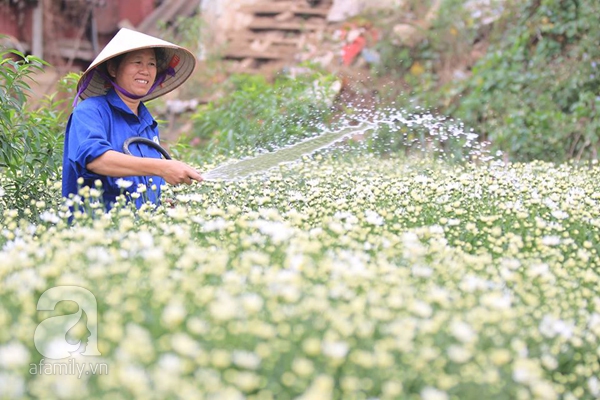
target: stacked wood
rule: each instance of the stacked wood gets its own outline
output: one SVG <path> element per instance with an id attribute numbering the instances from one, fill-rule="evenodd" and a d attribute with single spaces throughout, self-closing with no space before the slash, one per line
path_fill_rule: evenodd
<path id="1" fill-rule="evenodd" d="M 302 50 L 309 35 L 322 35 L 327 26 L 326 18 L 333 0 L 310 1 L 304 0 L 259 0 L 256 4 L 242 5 L 237 12 L 244 14 L 243 20 L 247 22 L 243 28 L 228 32 L 228 43 L 223 55 L 225 59 L 235 60 L 239 61 L 237 70 L 252 72 L 267 64 L 280 65 L 293 61 Z"/>

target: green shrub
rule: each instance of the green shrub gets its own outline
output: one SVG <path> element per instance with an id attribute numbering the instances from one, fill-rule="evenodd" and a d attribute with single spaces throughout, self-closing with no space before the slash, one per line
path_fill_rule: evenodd
<path id="1" fill-rule="evenodd" d="M 48 188 L 48 182 L 57 179 L 60 175 L 60 167 L 62 163 L 62 145 L 64 134 L 65 116 L 59 109 L 60 101 L 54 96 L 47 97 L 37 110 L 27 110 L 26 103 L 31 89 L 27 82 L 37 72 L 42 71 L 44 65 L 48 65 L 45 61 L 33 56 L 27 56 L 15 51 L 0 52 L 0 173 L 4 195 L 0 200 L 0 208 L 14 208 L 26 213 L 28 208 L 35 208 L 35 203 L 57 199 Z M 17 62 L 9 56 L 15 54 L 20 58 Z"/>
<path id="2" fill-rule="evenodd" d="M 398 77 L 402 93 L 390 92 L 387 99 L 410 112 L 419 106 L 462 120 L 466 126 L 478 132 L 482 141 L 490 141 L 494 150 L 502 150 L 511 160 L 520 161 L 539 159 L 559 162 L 569 159 L 593 159 L 597 157 L 600 128 L 598 89 L 600 85 L 600 48 L 598 41 L 600 30 L 597 18 L 600 12 L 600 3 L 593 0 L 570 1 L 552 0 L 506 0 L 501 18 L 490 28 L 477 28 L 461 1 L 446 0 L 437 19 L 422 42 L 411 49 L 395 45 L 389 40 L 379 43 L 383 63 L 374 72 Z M 477 40 L 490 41 L 486 54 L 470 70 L 466 69 L 473 45 Z M 470 74 L 465 79 L 455 79 L 452 68 L 462 69 Z M 397 21 L 392 18 L 389 28 Z"/>
<path id="3" fill-rule="evenodd" d="M 206 144 L 205 149 L 209 154 L 216 155 L 232 154 L 241 155 L 258 149 L 269 150 L 288 144 L 295 140 L 306 137 L 319 130 L 319 124 L 327 120 L 332 115 L 331 100 L 335 93 L 331 90 L 334 79 L 330 76 L 321 76 L 315 73 L 297 79 L 281 76 L 271 84 L 263 76 L 241 75 L 233 75 L 228 83 L 227 95 L 215 102 L 207 105 L 201 109 L 193 116 L 194 124 L 194 135 Z"/>
<path id="4" fill-rule="evenodd" d="M 452 111 L 466 122 L 475 126 L 498 147 L 508 152 L 512 158 L 518 160 L 537 159 L 560 161 L 570 158 L 597 158 L 600 121 L 598 112 L 600 79 L 600 71 L 597 63 L 600 58 L 600 49 L 597 42 L 600 34 L 597 16 L 600 11 L 600 3 L 592 0 L 572 1 L 547 0 L 543 1 L 531 0 L 512 4 L 503 21 L 497 26 L 498 30 L 487 55 L 477 64 L 472 77 L 464 87 L 465 95 Z"/>

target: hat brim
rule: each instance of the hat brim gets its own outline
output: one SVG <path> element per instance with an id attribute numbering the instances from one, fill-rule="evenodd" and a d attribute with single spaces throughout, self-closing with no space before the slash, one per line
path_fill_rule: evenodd
<path id="1" fill-rule="evenodd" d="M 151 93 L 141 98 L 140 101 L 148 101 L 159 97 L 174 90 L 186 81 L 193 73 L 196 63 L 196 59 L 190 51 L 184 48 L 151 36 L 123 28 L 118 33 L 92 63 L 80 78 L 77 87 L 78 93 L 89 75 L 93 74 L 88 85 L 80 94 L 81 99 L 105 95 L 113 86 L 99 74 L 94 72 L 98 68 L 103 68 L 106 62 L 120 55 L 133 51 L 145 49 L 159 48 L 163 50 L 166 57 L 166 62 L 176 73 L 172 76 L 167 74 L 163 82 Z"/>

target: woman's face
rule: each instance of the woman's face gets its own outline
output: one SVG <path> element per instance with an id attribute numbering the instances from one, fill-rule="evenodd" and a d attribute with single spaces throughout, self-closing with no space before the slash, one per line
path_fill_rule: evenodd
<path id="1" fill-rule="evenodd" d="M 119 66 L 109 65 L 109 72 L 117 84 L 133 95 L 142 96 L 146 95 L 154 82 L 157 74 L 157 60 L 153 49 L 143 49 L 127 53 L 122 59 Z"/>

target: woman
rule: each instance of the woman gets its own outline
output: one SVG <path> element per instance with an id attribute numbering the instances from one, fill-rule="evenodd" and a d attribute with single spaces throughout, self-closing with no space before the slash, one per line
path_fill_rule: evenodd
<path id="1" fill-rule="evenodd" d="M 133 137 L 147 138 L 159 144 L 159 134 L 157 124 L 143 102 L 165 94 L 182 84 L 192 74 L 195 64 L 195 57 L 186 49 L 159 39 L 127 29 L 121 29 L 97 57 L 79 80 L 77 98 L 85 99 L 72 112 L 66 130 L 63 164 L 62 195 L 67 198 L 78 193 L 82 186 L 94 187 L 96 180 L 102 181 L 103 198 L 105 206 L 109 209 L 123 191 L 127 194 L 139 193 L 135 204 L 139 207 L 147 201 L 159 204 L 161 187 L 166 182 L 173 185 L 203 180 L 195 169 L 179 161 L 162 159 L 159 150 L 142 143 L 134 143 L 129 146 L 130 155 L 124 153 L 123 147 L 126 140 Z"/>

